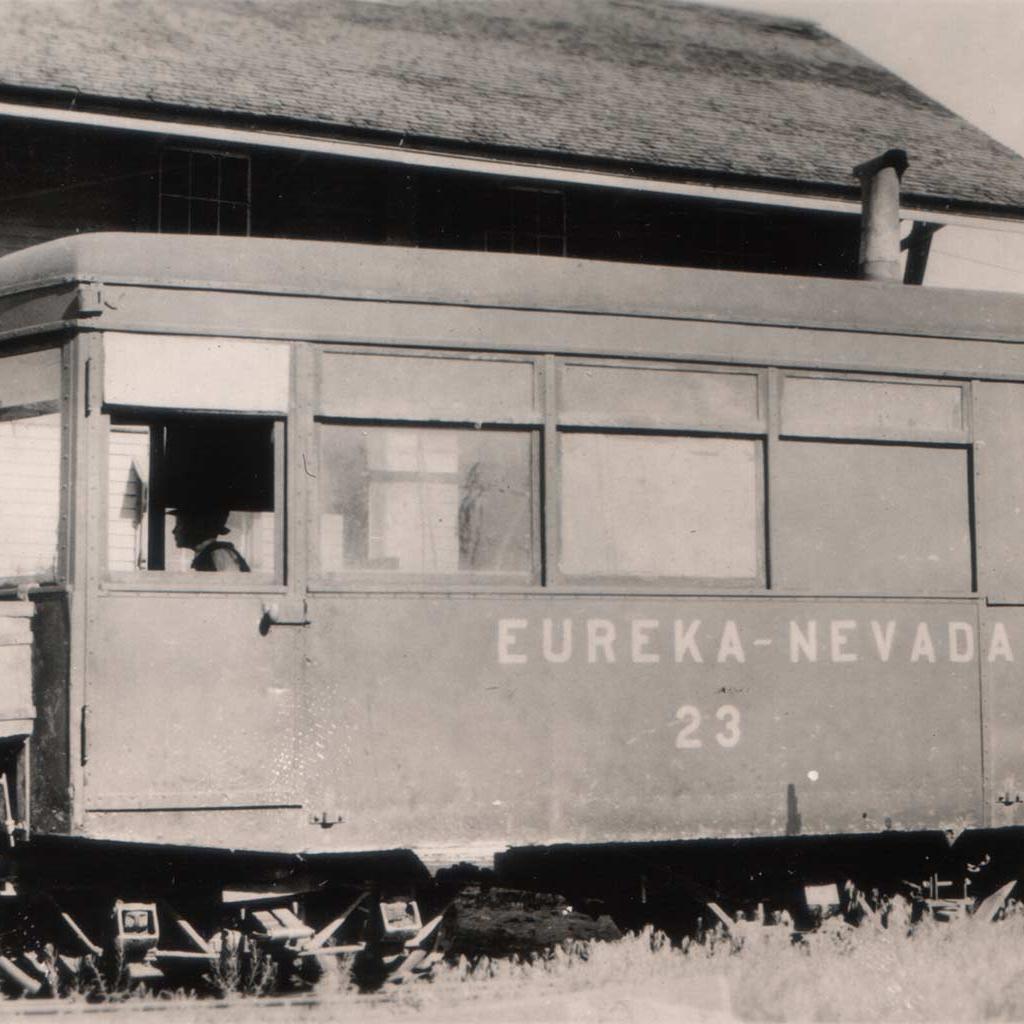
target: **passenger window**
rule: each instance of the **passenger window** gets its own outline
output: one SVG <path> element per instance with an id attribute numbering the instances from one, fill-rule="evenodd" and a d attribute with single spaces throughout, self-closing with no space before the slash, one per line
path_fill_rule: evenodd
<path id="1" fill-rule="evenodd" d="M 61 377 L 61 352 L 57 347 L 0 356 L 0 584 L 28 581 L 50 583 L 58 579 L 61 457 L 61 418 L 59 402 Z"/>
<path id="2" fill-rule="evenodd" d="M 762 441 L 744 439 L 564 432 L 560 438 L 561 468 L 561 572 L 574 577 L 673 579 L 752 583 L 763 579 L 761 528 L 762 514 Z"/>
<path id="3" fill-rule="evenodd" d="M 779 442 L 772 456 L 771 507 L 773 584 L 779 588 L 831 593 L 894 595 L 966 593 L 974 588 L 970 443 L 970 386 L 962 382 L 902 378 L 895 381 L 871 378 L 790 374 L 783 376 Z"/>
<path id="4" fill-rule="evenodd" d="M 916 594 L 961 593 L 972 590 L 972 554 L 967 453 L 965 449 L 887 444 L 827 443 L 787 441 L 780 444 L 773 464 L 773 561 L 775 581 L 779 587 L 838 593 Z"/>
<path id="5" fill-rule="evenodd" d="M 368 572 L 379 576 L 462 577 L 470 581 L 488 577 L 530 578 L 534 573 L 535 541 L 533 467 L 535 462 L 533 434 L 526 430 L 473 429 L 320 423 L 320 565 L 326 576 Z"/>
<path id="6" fill-rule="evenodd" d="M 108 567 L 112 573 L 149 572 L 251 574 L 252 582 L 280 578 L 278 529 L 280 457 L 283 427 L 268 418 L 209 416 L 171 416 L 158 418 L 114 417 L 109 430 Z"/>

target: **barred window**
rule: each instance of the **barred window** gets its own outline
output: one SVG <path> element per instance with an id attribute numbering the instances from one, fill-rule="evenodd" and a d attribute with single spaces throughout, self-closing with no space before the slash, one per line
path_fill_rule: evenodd
<path id="1" fill-rule="evenodd" d="M 158 230 L 165 233 L 224 235 L 248 235 L 250 231 L 250 166 L 248 157 L 200 150 L 168 149 L 161 153 Z"/>

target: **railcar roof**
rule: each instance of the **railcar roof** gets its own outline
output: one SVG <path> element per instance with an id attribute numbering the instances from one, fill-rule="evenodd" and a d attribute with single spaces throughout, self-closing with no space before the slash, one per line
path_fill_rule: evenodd
<path id="1" fill-rule="evenodd" d="M 0 257 L 0 295 L 31 291 L 61 282 L 79 281 L 326 298 L 573 312 L 825 328 L 934 336 L 1024 340 L 1024 295 L 865 282 L 531 256 L 278 239 L 122 233 L 72 235 Z"/>
<path id="2" fill-rule="evenodd" d="M 252 127 L 289 126 L 335 136 L 462 147 L 478 153 L 538 154 L 550 161 L 664 172 L 676 177 L 854 195 L 853 166 L 892 147 L 906 148 L 912 158 L 904 193 L 920 204 L 1024 210 L 1024 159 L 811 22 L 668 0 L 160 0 L 0 0 L 0 89 L 76 110 L 115 109 L 188 121 L 226 120 Z"/>

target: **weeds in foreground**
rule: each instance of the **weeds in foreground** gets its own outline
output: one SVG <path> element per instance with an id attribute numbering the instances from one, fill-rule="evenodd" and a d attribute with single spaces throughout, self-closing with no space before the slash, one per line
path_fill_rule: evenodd
<path id="1" fill-rule="evenodd" d="M 557 1006 L 562 1020 L 603 1019 L 610 1007 L 623 1009 L 619 1019 L 686 1020 L 687 1010 L 751 1021 L 1007 1021 L 1024 1019 L 1024 907 L 1013 905 L 995 923 L 967 917 L 943 924 L 928 917 L 915 921 L 908 902 L 898 899 L 880 904 L 855 927 L 838 918 L 827 919 L 818 930 L 796 937 L 788 925 L 741 924 L 730 932 L 720 928 L 675 946 L 660 932 L 648 928 L 614 943 L 573 941 L 548 952 L 520 958 L 466 960 L 436 966 L 431 982 L 415 982 L 385 990 L 385 998 L 367 1002 L 351 986 L 349 962 L 334 964 L 334 974 L 323 977 L 318 995 L 358 999 L 361 1010 L 410 1020 L 422 1010 L 438 1018 L 466 1019 L 465 1012 L 504 1021 L 494 1007 L 532 1005 Z M 221 940 L 219 957 L 204 981 L 220 997 L 265 994 L 276 984 L 276 966 L 267 955 L 229 932 Z M 123 999 L 135 997 L 96 965 L 84 962 L 81 983 L 87 998 Z"/>
<path id="2" fill-rule="evenodd" d="M 217 943 L 218 955 L 203 979 L 218 998 L 226 998 L 233 995 L 262 996 L 273 990 L 277 975 L 277 966 L 272 957 L 239 933 L 225 930 L 219 935 Z"/>
<path id="3" fill-rule="evenodd" d="M 876 913 L 855 927 L 836 917 L 795 940 L 789 927 L 752 925 L 728 933 L 720 928 L 675 947 L 658 931 L 647 929 L 615 943 L 571 943 L 543 955 L 507 960 L 460 961 L 437 968 L 432 985 L 419 987 L 409 997 L 419 1007 L 439 1011 L 470 995 L 486 1007 L 485 999 L 568 999 L 567 1019 L 572 1019 L 574 999 L 583 1017 L 602 991 L 625 1004 L 684 1011 L 697 996 L 719 1001 L 711 1009 L 750 1021 L 1018 1021 L 1024 1019 L 1024 909 L 1012 905 L 998 922 L 965 918 L 951 922 L 914 921 L 910 904 L 900 898 L 883 903 Z"/>

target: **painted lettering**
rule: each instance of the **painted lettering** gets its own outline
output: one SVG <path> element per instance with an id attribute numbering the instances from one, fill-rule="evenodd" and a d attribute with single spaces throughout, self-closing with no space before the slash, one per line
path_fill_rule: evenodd
<path id="1" fill-rule="evenodd" d="M 849 639 L 848 634 L 858 628 L 855 620 L 832 620 L 830 624 L 830 655 L 833 663 L 846 663 L 858 661 L 858 654 L 845 649 Z"/>
<path id="2" fill-rule="evenodd" d="M 809 619 L 806 625 L 806 632 L 802 632 L 798 623 L 791 620 L 790 625 L 790 662 L 797 663 L 802 655 L 810 662 L 817 662 L 817 622 Z"/>
<path id="3" fill-rule="evenodd" d="M 598 651 L 603 652 L 604 660 L 608 663 L 615 663 L 614 643 L 616 632 L 614 624 L 608 620 L 600 619 L 587 619 L 587 652 L 588 662 L 594 665 L 598 660 Z"/>
<path id="4" fill-rule="evenodd" d="M 934 645 L 927 623 L 922 622 L 918 624 L 913 644 L 910 659 L 911 663 L 915 663 L 923 658 L 933 664 L 936 659 Z"/>
<path id="5" fill-rule="evenodd" d="M 684 620 L 675 620 L 674 627 L 674 658 L 676 663 L 682 663 L 687 655 L 696 663 L 702 663 L 703 659 L 695 637 L 701 624 L 701 620 L 693 620 L 684 631 Z"/>
<path id="6" fill-rule="evenodd" d="M 498 664 L 519 664 L 526 663 L 528 656 L 524 653 L 514 653 L 512 649 L 516 642 L 514 631 L 526 629 L 528 625 L 527 619 L 501 619 L 498 623 Z"/>
<path id="7" fill-rule="evenodd" d="M 633 664 L 651 664 L 660 662 L 660 654 L 648 649 L 651 642 L 651 633 L 659 628 L 659 620 L 647 619 L 632 620 L 631 629 L 631 655 Z"/>
<path id="8" fill-rule="evenodd" d="M 974 629 L 970 623 L 959 621 L 952 621 L 948 625 L 949 659 L 955 663 L 966 663 L 972 661 L 975 655 Z"/>
<path id="9" fill-rule="evenodd" d="M 990 663 L 1000 659 L 1010 662 L 1014 662 L 1014 657 L 1005 626 L 1002 622 L 996 622 L 993 627 L 987 658 Z"/>
<path id="10" fill-rule="evenodd" d="M 721 637 L 717 660 L 720 665 L 730 658 L 741 663 L 745 663 L 745 654 L 736 624 L 733 620 L 727 620 L 724 626 Z"/>
<path id="11" fill-rule="evenodd" d="M 871 629 L 880 660 L 884 663 L 888 662 L 891 655 L 895 634 L 895 620 L 890 620 L 886 623 L 884 633 L 881 624 L 877 621 L 871 620 Z"/>
<path id="12" fill-rule="evenodd" d="M 572 619 L 562 619 L 562 635 L 560 649 L 556 651 L 554 647 L 553 628 L 553 619 L 545 618 L 542 625 L 542 647 L 544 659 L 549 662 L 559 664 L 569 661 L 572 655 Z"/>

